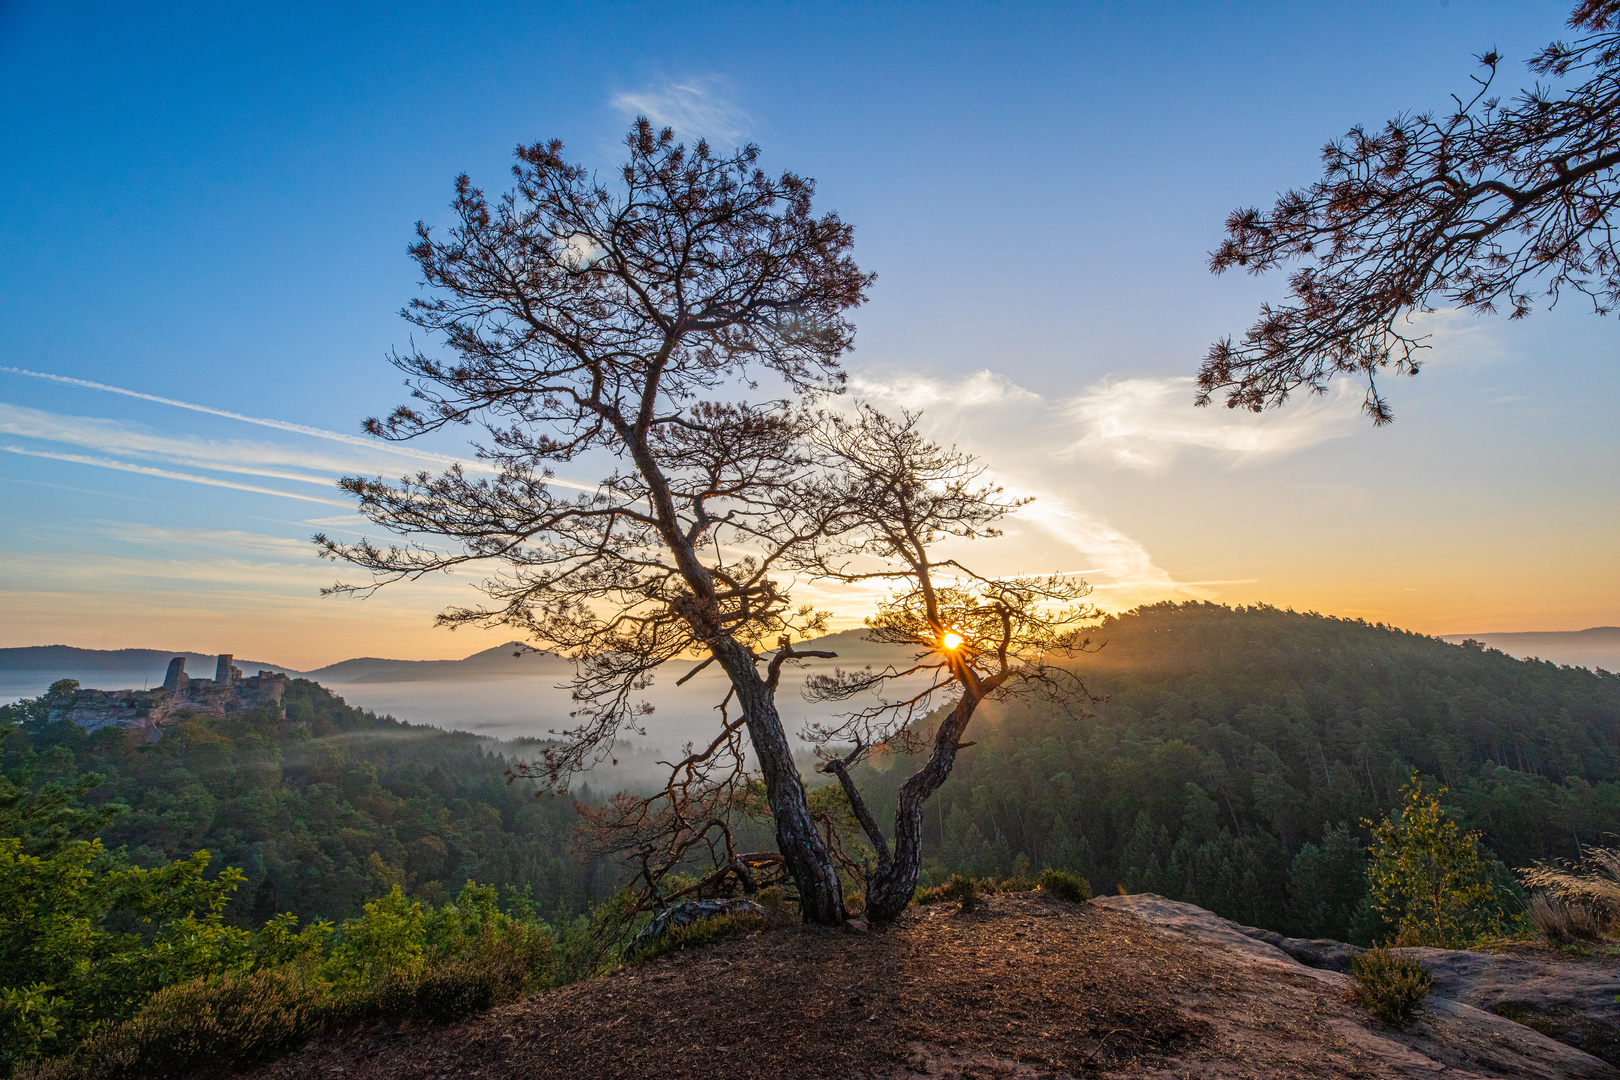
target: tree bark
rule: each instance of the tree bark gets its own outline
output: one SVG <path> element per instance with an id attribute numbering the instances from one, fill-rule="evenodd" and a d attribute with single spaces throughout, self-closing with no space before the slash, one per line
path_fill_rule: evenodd
<path id="1" fill-rule="evenodd" d="M 949 717 L 939 726 L 930 760 L 903 784 L 898 795 L 892 851 L 885 866 L 882 862 L 868 879 L 865 912 L 868 919 L 875 922 L 890 922 L 906 910 L 914 894 L 920 874 L 922 846 L 921 828 L 923 805 L 951 773 L 962 736 L 985 692 L 1002 680 L 998 678 L 980 688 L 980 694 L 966 690 Z M 840 777 L 863 822 L 870 820 L 854 786 L 841 770 Z M 883 851 L 880 835 L 873 837 L 879 851 Z"/>
<path id="2" fill-rule="evenodd" d="M 792 750 L 774 701 L 774 691 L 759 674 L 751 650 L 727 637 L 710 642 L 711 649 L 736 690 L 773 813 L 776 841 L 800 894 L 802 917 L 807 924 L 841 925 L 846 915 L 837 868 L 811 816 L 803 783 L 793 760 Z"/>

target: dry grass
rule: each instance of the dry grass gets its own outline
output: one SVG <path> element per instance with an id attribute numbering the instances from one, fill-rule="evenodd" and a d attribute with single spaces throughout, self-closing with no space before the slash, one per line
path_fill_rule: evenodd
<path id="1" fill-rule="evenodd" d="M 1544 934 L 1555 941 L 1572 939 L 1600 940 L 1620 923 L 1620 848 L 1598 848 L 1587 848 L 1579 863 L 1543 862 L 1519 871 L 1522 882 L 1537 893 L 1532 903 L 1531 916 Z"/>
<path id="2" fill-rule="evenodd" d="M 1607 920 L 1590 906 L 1578 900 L 1564 900 L 1549 892 L 1538 892 L 1531 899 L 1530 916 L 1538 930 L 1550 941 L 1556 943 L 1574 940 L 1600 942 L 1606 938 Z"/>

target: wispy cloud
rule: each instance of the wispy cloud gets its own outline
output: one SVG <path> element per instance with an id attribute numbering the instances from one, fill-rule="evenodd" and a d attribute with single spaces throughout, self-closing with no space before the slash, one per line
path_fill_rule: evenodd
<path id="1" fill-rule="evenodd" d="M 1073 421 L 1066 413 L 1067 401 L 1051 402 L 993 372 L 980 371 L 953 382 L 906 374 L 884 378 L 866 374 L 851 376 L 853 394 L 886 408 L 923 409 L 924 422 L 933 437 L 955 443 L 980 456 L 992 469 L 992 478 L 1014 496 L 1034 496 L 1035 502 L 1021 511 L 1008 535 L 1010 554 L 1021 561 L 1021 571 L 1052 557 L 1053 541 L 1093 570 L 1082 572 L 1109 607 L 1116 608 L 1165 599 L 1203 598 L 1211 594 L 1201 586 L 1180 582 L 1155 562 L 1145 546 L 1100 514 L 1084 508 L 1085 496 L 1065 482 L 1074 470 L 1053 470 L 1054 455 L 1074 443 Z M 1031 526 L 1041 537 L 1018 542 Z"/>
<path id="2" fill-rule="evenodd" d="M 1027 489 L 1036 499 L 1020 515 L 1041 527 L 1049 536 L 1099 564 L 1099 569 L 1085 576 L 1110 607 L 1134 605 L 1168 599 L 1207 598 L 1213 594 L 1199 584 L 1178 581 L 1165 569 L 1156 564 L 1144 545 L 1108 522 L 1104 517 L 1075 507 L 1067 499 L 1049 492 Z"/>
<path id="3" fill-rule="evenodd" d="M 1342 385 L 1325 396 L 1298 399 L 1283 410 L 1261 414 L 1215 408 L 1193 408 L 1194 380 L 1185 377 L 1106 379 L 1071 397 L 1048 399 L 983 369 L 953 383 L 910 374 L 888 377 L 852 376 L 851 387 L 857 395 L 891 406 L 927 410 L 932 426 L 951 431 L 997 432 L 1009 445 L 998 447 L 997 457 L 1033 450 L 1048 462 L 1054 454 L 1087 457 L 1147 472 L 1164 472 L 1185 449 L 1213 451 L 1234 466 L 1260 464 L 1349 433 L 1356 428 L 1360 398 L 1356 388 Z"/>
<path id="4" fill-rule="evenodd" d="M 181 547 L 230 552 L 288 556 L 303 559 L 313 557 L 314 549 L 310 541 L 243 530 L 227 530 L 163 527 L 134 522 L 109 521 L 102 524 L 108 535 L 128 542 L 166 547 Z"/>
<path id="5" fill-rule="evenodd" d="M 673 128 L 678 135 L 688 138 L 702 138 L 722 146 L 735 145 L 745 137 L 751 126 L 751 117 L 729 98 L 729 80 L 720 75 L 707 75 L 677 82 L 673 81 L 635 91 L 616 93 L 611 99 L 612 106 L 628 117 L 645 116 L 656 126 Z"/>
<path id="6" fill-rule="evenodd" d="M 1058 406 L 1059 412 L 1079 425 L 1081 432 L 1069 451 L 1145 471 L 1160 472 L 1169 467 L 1184 448 L 1197 448 L 1217 452 L 1235 465 L 1251 465 L 1275 459 L 1350 433 L 1358 422 L 1361 391 L 1340 381 L 1327 395 L 1302 397 L 1280 411 L 1261 414 L 1217 408 L 1193 409 L 1194 380 L 1190 378 L 1137 378 L 1104 381 Z"/>
<path id="7" fill-rule="evenodd" d="M 1034 528 L 1043 538 L 1026 540 L 1020 558 L 1046 557 L 1055 541 L 1096 569 L 1085 574 L 1107 607 L 1123 607 L 1157 600 L 1213 597 L 1216 582 L 1180 580 L 1157 563 L 1143 543 L 1091 508 L 1096 495 L 1098 470 L 1078 467 L 1085 460 L 1137 472 L 1162 475 L 1186 454 L 1208 454 L 1234 468 L 1263 464 L 1352 432 L 1358 423 L 1359 395 L 1353 387 L 1292 403 L 1286 410 L 1259 415 L 1193 407 L 1194 384 L 1190 378 L 1106 379 L 1069 396 L 1049 399 L 990 371 L 981 370 L 954 381 L 916 375 L 860 373 L 851 377 L 852 393 L 887 408 L 921 409 L 931 435 L 980 455 L 1010 494 L 1034 496 L 1036 501 L 1017 516 L 1022 525 L 1009 530 L 1009 546 L 1017 547 L 1015 530 Z"/>

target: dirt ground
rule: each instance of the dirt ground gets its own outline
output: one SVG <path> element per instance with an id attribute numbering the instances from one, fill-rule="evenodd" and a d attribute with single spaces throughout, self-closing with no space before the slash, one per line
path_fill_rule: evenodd
<path id="1" fill-rule="evenodd" d="M 736 1078 L 1067 1077 L 1385 1077 L 1433 1075 L 1437 1062 L 1369 1053 L 1361 1033 L 1379 1025 L 1318 980 L 1285 970 L 1231 965 L 1219 952 L 1157 932 L 1133 915 L 1031 893 L 990 896 L 969 913 L 945 904 L 913 909 L 894 927 L 866 932 L 801 928 L 774 931 L 670 957 L 516 1003 L 439 1029 L 375 1025 L 335 1034 L 251 1075 L 257 1080 L 304 1077 L 519 1080 L 732 1080 Z M 1451 1076 L 1506 1075 L 1444 1070 Z"/>

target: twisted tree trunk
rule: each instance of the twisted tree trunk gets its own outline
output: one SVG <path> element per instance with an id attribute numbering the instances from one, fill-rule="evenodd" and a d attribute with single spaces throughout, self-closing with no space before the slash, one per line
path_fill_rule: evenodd
<path id="1" fill-rule="evenodd" d="M 924 802 L 940 787 L 952 770 L 957 753 L 962 747 L 960 740 L 980 701 L 1003 680 L 999 676 L 977 686 L 976 690 L 967 690 L 937 731 L 929 761 L 900 787 L 895 815 L 893 852 L 870 814 L 844 763 L 835 759 L 826 769 L 837 775 L 862 826 L 877 853 L 877 867 L 867 880 L 865 915 L 872 922 L 894 921 L 909 906 L 920 876 L 922 848 L 921 827 Z"/>
<path id="2" fill-rule="evenodd" d="M 727 673 L 737 693 L 754 752 L 757 756 L 773 817 L 777 845 L 800 894 L 802 917 L 807 924 L 842 925 L 846 916 L 838 871 L 811 815 L 803 782 L 794 763 L 791 747 L 774 701 L 774 689 L 760 676 L 751 650 L 727 636 L 709 643 L 716 660 Z"/>

